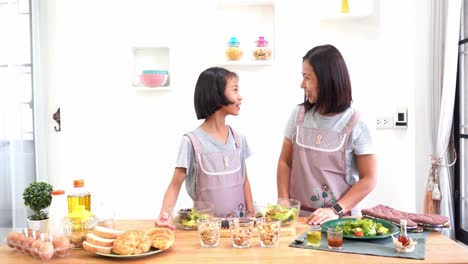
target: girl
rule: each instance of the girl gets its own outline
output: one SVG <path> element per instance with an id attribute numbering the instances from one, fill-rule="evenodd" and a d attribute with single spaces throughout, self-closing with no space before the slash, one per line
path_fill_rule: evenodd
<path id="1" fill-rule="evenodd" d="M 212 202 L 215 206 L 215 215 L 219 217 L 235 216 L 239 217 L 253 211 L 252 195 L 248 178 L 245 161 L 251 153 L 245 137 L 235 131 L 225 123 L 226 116 L 231 115 L 238 116 L 242 99 L 239 90 L 237 74 L 220 67 L 211 67 L 201 73 L 196 84 L 194 96 L 195 111 L 198 119 L 205 119 L 199 127 L 183 136 L 175 169 L 172 180 L 165 193 L 159 218 L 154 222 L 158 226 L 166 226 L 174 228 L 169 222 L 171 211 L 175 204 L 182 184 L 185 179 L 187 192 L 194 201 Z M 238 210 L 244 207 L 247 212 Z"/>

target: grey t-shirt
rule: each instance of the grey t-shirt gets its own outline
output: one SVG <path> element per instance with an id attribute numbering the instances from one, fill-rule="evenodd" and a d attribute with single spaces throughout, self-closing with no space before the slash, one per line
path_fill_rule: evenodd
<path id="1" fill-rule="evenodd" d="M 375 154 L 371 130 L 365 122 L 359 119 L 349 136 L 348 143 L 346 147 L 346 165 L 347 175 L 346 180 L 348 184 L 352 185 L 359 180 L 359 173 L 357 168 L 355 155 Z M 319 128 L 336 132 L 341 132 L 355 112 L 355 110 L 351 107 L 343 112 L 334 116 L 323 116 L 316 112 L 314 114 L 314 107 L 305 113 L 303 126 L 309 128 Z M 296 106 L 293 110 L 289 118 L 284 134 L 285 137 L 292 140 L 294 131 L 296 127 L 297 116 L 300 106 Z"/>
<path id="2" fill-rule="evenodd" d="M 187 192 L 191 198 L 195 200 L 195 176 L 196 160 L 194 151 L 191 140 L 185 134 L 182 138 L 176 163 L 176 167 L 186 168 L 186 174 L 185 183 Z M 223 144 L 212 137 L 199 127 L 193 131 L 195 135 L 201 143 L 203 151 L 212 152 L 221 152 L 233 150 L 236 148 L 234 137 L 230 129 L 229 132 L 227 143 Z M 241 143 L 242 176 L 245 177 L 245 160 L 251 155 L 251 151 L 247 142 L 246 137 L 237 131 L 238 139 Z"/>

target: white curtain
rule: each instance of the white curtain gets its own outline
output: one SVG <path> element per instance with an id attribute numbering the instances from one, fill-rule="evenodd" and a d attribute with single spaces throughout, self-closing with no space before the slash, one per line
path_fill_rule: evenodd
<path id="1" fill-rule="evenodd" d="M 23 203 L 22 194 L 23 190 L 31 181 L 35 181 L 34 142 L 32 117 L 31 64 L 29 42 L 29 18 L 27 14 L 29 7 L 28 1 L 12 1 L 0 5 L 0 34 L 3 38 L 0 42 L 0 231 L 9 230 L 13 228 L 26 226 L 26 219 L 28 212 Z"/>
<path id="2" fill-rule="evenodd" d="M 455 223 L 454 219 L 453 196 L 453 170 L 451 166 L 455 158 L 453 147 L 449 145 L 452 132 L 452 126 L 456 86 L 458 51 L 458 45 L 460 28 L 461 8 L 461 0 L 432 0 L 432 7 L 433 12 L 432 21 L 434 25 L 432 55 L 433 60 L 431 74 L 433 77 L 431 89 L 432 102 L 432 141 L 433 151 L 431 163 L 431 170 L 429 174 L 427 189 L 425 200 L 425 213 L 436 213 L 450 217 L 452 227 Z M 443 231 L 449 237 L 454 238 L 454 228 Z"/>

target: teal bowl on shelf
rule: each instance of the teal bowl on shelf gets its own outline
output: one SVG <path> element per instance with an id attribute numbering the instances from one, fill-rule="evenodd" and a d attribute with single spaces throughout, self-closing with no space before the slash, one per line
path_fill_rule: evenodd
<path id="1" fill-rule="evenodd" d="M 167 75 L 168 73 L 168 71 L 166 70 L 142 70 L 142 74 L 163 74 Z"/>
<path id="2" fill-rule="evenodd" d="M 160 87 L 166 85 L 168 77 L 168 71 L 164 70 L 143 70 L 141 74 L 140 75 L 140 80 L 143 85 L 149 87 Z"/>

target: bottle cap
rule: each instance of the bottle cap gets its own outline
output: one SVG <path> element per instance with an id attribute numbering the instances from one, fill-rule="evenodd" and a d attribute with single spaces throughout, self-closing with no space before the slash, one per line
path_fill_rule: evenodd
<path id="1" fill-rule="evenodd" d="M 74 183 L 74 187 L 83 187 L 84 185 L 84 180 L 82 179 L 78 180 L 74 180 L 73 185 Z"/>
<path id="2" fill-rule="evenodd" d="M 65 191 L 63 190 L 54 190 L 50 193 L 53 195 L 60 195 L 65 194 Z"/>
<path id="3" fill-rule="evenodd" d="M 400 225 L 407 225 L 407 220 L 403 219 L 400 220 Z"/>
<path id="4" fill-rule="evenodd" d="M 256 41 L 255 42 L 258 48 L 259 47 L 264 47 L 268 46 L 269 41 L 268 43 L 268 41 L 263 38 L 265 37 L 260 36 L 258 40 Z"/>
<path id="5" fill-rule="evenodd" d="M 230 41 L 228 43 L 229 46 L 233 46 L 235 47 L 239 46 L 240 42 L 238 41 L 236 37 L 231 37 Z"/>

